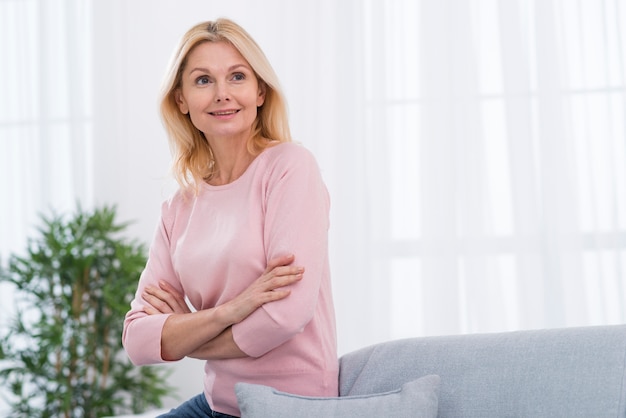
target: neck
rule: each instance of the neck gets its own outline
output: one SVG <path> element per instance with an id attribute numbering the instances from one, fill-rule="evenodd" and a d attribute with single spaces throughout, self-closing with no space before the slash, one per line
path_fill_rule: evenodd
<path id="1" fill-rule="evenodd" d="M 234 181 L 244 173 L 255 157 L 247 150 L 247 141 L 243 140 L 219 140 L 217 141 L 210 141 L 210 143 L 216 163 L 217 170 L 208 181 L 210 185 L 222 185 L 230 183 Z"/>

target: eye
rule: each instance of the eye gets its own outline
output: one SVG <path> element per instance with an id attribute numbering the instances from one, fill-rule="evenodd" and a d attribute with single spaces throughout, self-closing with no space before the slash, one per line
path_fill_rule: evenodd
<path id="1" fill-rule="evenodd" d="M 246 79 L 245 74 L 238 72 L 233 74 L 232 79 L 235 81 L 242 81 Z"/>
<path id="2" fill-rule="evenodd" d="M 195 84 L 198 85 L 205 85 L 210 83 L 210 78 L 207 76 L 200 76 L 195 79 Z"/>

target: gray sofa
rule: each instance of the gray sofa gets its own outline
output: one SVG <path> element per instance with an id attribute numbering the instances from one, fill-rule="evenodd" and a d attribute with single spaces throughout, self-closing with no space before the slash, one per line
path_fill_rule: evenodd
<path id="1" fill-rule="evenodd" d="M 340 398 L 309 398 L 278 391 L 266 386 L 241 383 L 236 384 L 236 391 L 243 418 L 309 418 L 313 416 L 349 418 L 379 417 L 390 418 L 457 418 L 507 418 L 574 418 L 626 417 L 626 325 L 615 325 L 449 336 L 414 338 L 381 343 L 346 354 L 340 358 Z"/>
<path id="2" fill-rule="evenodd" d="M 468 417 L 486 418 L 521 417 L 626 417 L 626 325 L 601 326 L 450 336 L 414 338 L 382 343 L 346 354 L 340 360 L 340 396 L 366 395 L 396 390 L 403 384 L 426 375 L 438 375 L 440 379 L 438 394 L 438 418 Z"/>

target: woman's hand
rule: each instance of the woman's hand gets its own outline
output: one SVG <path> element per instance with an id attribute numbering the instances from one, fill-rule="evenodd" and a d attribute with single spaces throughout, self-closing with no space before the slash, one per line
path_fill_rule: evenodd
<path id="1" fill-rule="evenodd" d="M 168 283 L 164 281 L 159 281 L 159 287 L 147 286 L 142 294 L 143 299 L 150 304 L 144 307 L 144 310 L 148 315 L 170 313 L 190 313 L 191 311 L 185 300 L 184 296 Z"/>
<path id="2" fill-rule="evenodd" d="M 237 297 L 219 307 L 231 325 L 240 322 L 261 306 L 267 303 L 285 298 L 291 293 L 288 289 L 280 289 L 302 279 L 304 267 L 290 266 L 294 259 L 294 255 L 287 255 L 270 260 L 266 269 L 262 275 Z M 150 305 L 144 307 L 144 311 L 149 315 L 169 313 L 183 314 L 192 312 L 185 300 L 184 296 L 168 283 L 160 280 L 158 287 L 147 286 L 142 294 L 143 299 Z"/>
<path id="3" fill-rule="evenodd" d="M 253 312 L 264 304 L 285 298 L 290 294 L 289 290 L 283 288 L 301 280 L 304 272 L 304 268 L 290 265 L 294 260 L 294 255 L 287 255 L 274 258 L 269 263 L 264 273 L 239 295 L 230 301 L 218 307 L 231 325 L 242 321 Z"/>
<path id="4" fill-rule="evenodd" d="M 190 315 L 170 315 L 164 325 L 161 341 L 162 358 L 168 360 L 177 360 L 187 356 L 203 359 L 246 357 L 245 353 L 240 350 L 233 340 L 231 326 L 243 320 L 262 305 L 285 298 L 291 293 L 284 287 L 295 283 L 302 279 L 304 268 L 290 265 L 294 260 L 293 254 L 271 259 L 264 273 L 240 294 L 230 301 L 214 308 L 198 311 Z M 175 314 L 187 314 L 192 313 L 183 295 L 167 282 L 160 281 L 158 287 L 147 286 L 141 296 L 147 303 L 143 310 L 149 315 L 170 313 Z"/>

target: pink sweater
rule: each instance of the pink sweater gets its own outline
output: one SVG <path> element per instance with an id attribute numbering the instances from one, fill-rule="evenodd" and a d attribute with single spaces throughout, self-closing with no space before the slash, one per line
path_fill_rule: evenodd
<path id="1" fill-rule="evenodd" d="M 245 173 L 232 183 L 221 186 L 203 185 L 198 196 L 184 196 L 180 191 L 163 203 L 161 221 L 150 249 L 148 262 L 139 282 L 138 289 L 124 323 L 123 343 L 130 358 L 137 365 L 161 363 L 161 333 L 168 314 L 148 316 L 141 311 L 146 302 L 139 296 L 147 285 L 156 286 L 159 280 L 165 280 L 184 293 L 196 310 L 212 308 L 233 299 L 262 274 L 268 261 L 276 256 L 291 253 L 296 256 L 294 263 L 305 267 L 304 279 L 291 287 L 291 294 L 285 299 L 264 305 L 240 323 L 233 326 L 234 342 L 250 357 L 239 359 L 207 361 L 205 367 L 204 392 L 213 410 L 232 415 L 239 415 L 234 389 L 235 383 L 240 381 L 268 385 L 287 392 L 310 396 L 337 396 L 338 374 L 335 321 L 330 280 L 327 236 L 329 224 L 329 197 L 316 162 L 311 153 L 302 146 L 292 143 L 282 143 L 265 150 L 253 161 Z"/>

